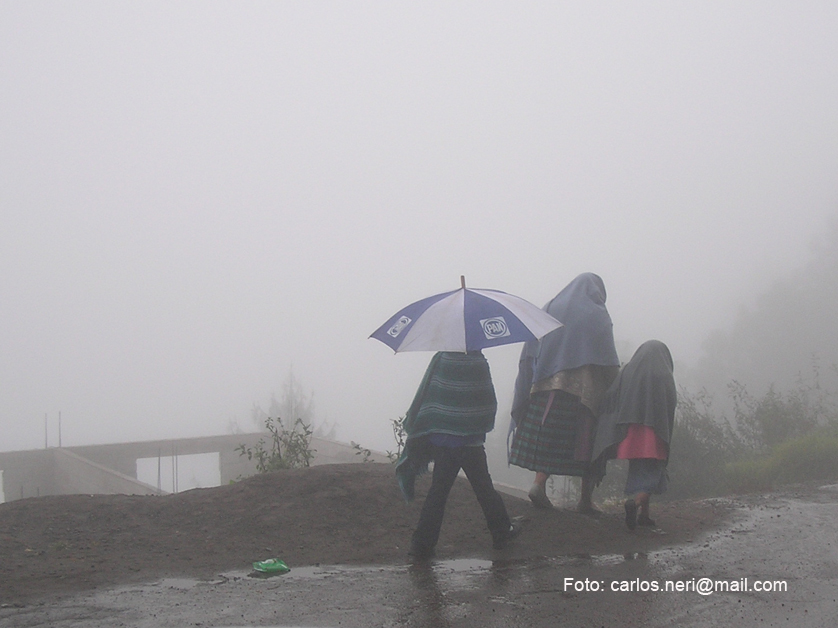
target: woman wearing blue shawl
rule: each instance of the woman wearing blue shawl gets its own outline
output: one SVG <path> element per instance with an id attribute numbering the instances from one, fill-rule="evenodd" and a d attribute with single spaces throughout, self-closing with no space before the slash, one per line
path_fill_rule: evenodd
<path id="1" fill-rule="evenodd" d="M 614 343 L 612 320 L 605 306 L 606 292 L 602 279 L 594 273 L 583 273 L 570 282 L 560 293 L 544 306 L 544 310 L 565 325 L 536 341 L 531 341 L 524 346 L 520 359 L 512 410 L 510 463 L 537 472 L 529 497 L 536 507 L 553 508 L 546 494 L 546 482 L 550 475 L 569 475 L 583 478 L 578 511 L 589 514 L 597 512 L 592 503 L 594 480 L 591 474 L 590 463 L 598 406 L 607 389 L 619 372 L 619 360 Z"/>

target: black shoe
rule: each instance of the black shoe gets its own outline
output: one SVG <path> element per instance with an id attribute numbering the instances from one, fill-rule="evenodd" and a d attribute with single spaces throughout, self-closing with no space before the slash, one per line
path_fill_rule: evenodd
<path id="1" fill-rule="evenodd" d="M 637 523 L 637 505 L 633 499 L 630 499 L 625 502 L 624 506 L 625 510 L 625 521 L 627 526 L 629 530 L 635 530 Z"/>
<path id="2" fill-rule="evenodd" d="M 513 520 L 510 525 L 509 530 L 504 534 L 497 537 L 493 540 L 493 548 L 497 550 L 505 549 L 512 540 L 519 536 L 522 530 L 523 526 L 522 522 L 518 520 Z"/>
<path id="3" fill-rule="evenodd" d="M 534 482 L 528 493 L 528 497 L 536 508 L 545 509 L 552 509 L 553 505 L 550 501 L 546 494 L 546 486 Z"/>
<path id="4" fill-rule="evenodd" d="M 640 515 L 637 519 L 637 525 L 655 528 L 656 526 L 655 521 L 650 518 L 646 515 Z"/>

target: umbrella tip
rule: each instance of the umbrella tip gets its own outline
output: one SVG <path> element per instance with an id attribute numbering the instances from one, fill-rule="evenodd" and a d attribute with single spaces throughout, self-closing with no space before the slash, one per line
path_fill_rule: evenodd
<path id="1" fill-rule="evenodd" d="M 466 288 L 465 279 L 464 275 L 461 275 L 460 280 L 461 278 L 461 288 L 464 289 Z"/>

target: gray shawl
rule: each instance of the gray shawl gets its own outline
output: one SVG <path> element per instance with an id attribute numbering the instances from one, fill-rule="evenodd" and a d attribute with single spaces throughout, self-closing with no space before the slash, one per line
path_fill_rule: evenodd
<path id="1" fill-rule="evenodd" d="M 676 388 L 673 373 L 673 362 L 668 346 L 657 340 L 651 340 L 642 344 L 624 367 L 609 389 L 602 403 L 592 455 L 592 461 L 605 454 L 606 459 L 613 457 L 616 447 L 626 436 L 629 423 L 650 426 L 665 443 L 670 444 L 677 399 Z"/>

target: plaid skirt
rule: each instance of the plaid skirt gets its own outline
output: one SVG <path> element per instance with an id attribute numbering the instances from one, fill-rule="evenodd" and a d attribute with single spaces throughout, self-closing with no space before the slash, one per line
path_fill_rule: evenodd
<path id="1" fill-rule="evenodd" d="M 583 477 L 589 475 L 590 459 L 596 425 L 596 419 L 591 411 L 583 404 L 578 396 L 559 390 L 537 392 L 532 394 L 526 416 L 516 428 L 511 445 L 509 463 L 523 468 L 552 475 L 562 475 Z"/>

